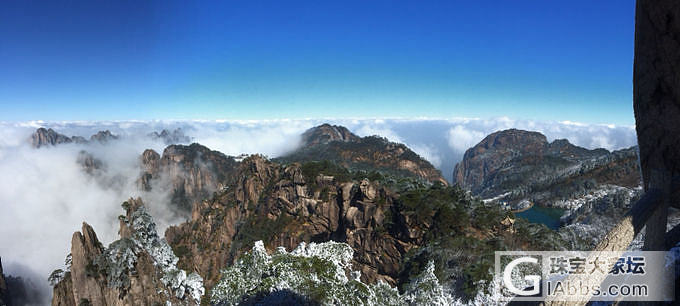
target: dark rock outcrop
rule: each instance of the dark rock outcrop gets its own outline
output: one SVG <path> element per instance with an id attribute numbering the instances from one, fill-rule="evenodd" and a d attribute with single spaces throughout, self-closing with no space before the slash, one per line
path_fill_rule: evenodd
<path id="1" fill-rule="evenodd" d="M 0 306 L 38 305 L 44 302 L 43 298 L 45 298 L 41 292 L 37 288 L 34 283 L 29 280 L 26 280 L 21 277 L 17 277 L 9 275 L 5 275 L 3 270 L 1 258 L 0 261 Z"/>
<path id="2" fill-rule="evenodd" d="M 511 129 L 490 134 L 478 144 L 467 150 L 462 161 L 456 165 L 453 176 L 455 183 L 477 195 L 486 198 L 502 196 L 507 202 L 522 199 L 528 199 L 535 203 L 551 206 L 551 201 L 567 199 L 576 195 L 582 195 L 595 188 L 604 184 L 633 188 L 640 185 L 640 179 L 636 147 L 612 152 L 602 149 L 590 150 L 570 144 L 565 138 L 549 143 L 544 135 L 534 132 Z"/>
<path id="3" fill-rule="evenodd" d="M 680 116 L 680 63 L 680 35 L 680 3 L 673 1 L 659 1 L 637 0 L 634 69 L 634 109 L 643 176 L 646 190 L 653 179 L 654 172 L 665 172 L 668 177 L 680 175 L 680 124 L 678 120 Z M 673 201 L 676 205 L 679 201 Z"/>
<path id="4" fill-rule="evenodd" d="M 661 191 L 660 202 L 655 204 L 655 210 L 646 222 L 644 250 L 665 250 L 670 241 L 666 241 L 668 206 L 680 207 L 680 203 L 677 193 L 680 174 L 680 104 L 680 2 L 669 0 L 637 0 L 636 4 L 635 23 L 635 38 L 633 84 L 633 103 L 640 154 L 640 160 L 645 192 L 654 189 Z M 676 281 L 676 288 L 680 285 L 680 281 Z"/>
<path id="5" fill-rule="evenodd" d="M 5 305 L 7 304 L 8 290 L 7 285 L 3 271 L 1 257 L 0 259 L 0 305 Z"/>
<path id="6" fill-rule="evenodd" d="M 376 171 L 401 176 L 418 178 L 431 183 L 438 182 L 448 185 L 438 169 L 403 144 L 391 142 L 384 138 L 377 136 L 360 137 L 351 133 L 346 127 L 324 124 L 307 130 L 302 136 L 302 145 L 295 151 L 275 160 L 283 163 L 328 160 L 353 170 Z"/>

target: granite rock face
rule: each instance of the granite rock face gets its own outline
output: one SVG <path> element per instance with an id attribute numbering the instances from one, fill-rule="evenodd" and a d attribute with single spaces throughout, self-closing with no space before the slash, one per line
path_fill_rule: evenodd
<path id="1" fill-rule="evenodd" d="M 180 267 L 196 267 L 198 272 L 205 278 L 207 287 L 211 287 L 216 281 L 222 268 L 233 261 L 245 250 L 250 247 L 252 237 L 265 238 L 267 247 L 292 249 L 302 242 L 321 242 L 331 240 L 348 243 L 355 251 L 354 264 L 362 273 L 362 279 L 371 283 L 381 279 L 395 285 L 402 259 L 406 252 L 421 243 L 428 224 L 420 224 L 413 218 L 400 215 L 393 204 L 396 195 L 377 183 L 365 179 L 361 181 L 339 181 L 331 176 L 320 174 L 315 177 L 305 177 L 299 164 L 280 165 L 256 155 L 247 158 L 239 166 L 235 181 L 212 199 L 195 204 L 190 222 L 167 229 L 166 238 L 175 250 L 180 252 Z M 399 220 L 393 227 L 403 229 L 391 234 L 384 232 L 386 223 Z"/>
<path id="2" fill-rule="evenodd" d="M 64 143 L 71 143 L 75 141 L 72 138 L 56 132 L 52 129 L 38 128 L 31 136 L 31 143 L 34 148 L 38 148 L 46 146 L 52 146 Z"/>
<path id="3" fill-rule="evenodd" d="M 195 143 L 190 145 L 170 145 L 164 149 L 162 156 L 152 150 L 145 150 L 140 158 L 141 172 L 138 184 L 142 190 L 151 190 L 154 184 L 164 185 L 170 189 L 173 206 L 189 213 L 193 203 L 209 197 L 233 179 L 233 175 L 238 163 L 233 157 L 211 150 L 204 146 Z"/>
<path id="4" fill-rule="evenodd" d="M 301 146 L 295 151 L 276 159 L 282 163 L 328 160 L 352 170 L 377 171 L 397 175 L 417 178 L 430 183 L 438 182 L 448 186 L 448 182 L 443 177 L 438 169 L 403 144 L 391 142 L 384 138 L 377 136 L 360 137 L 352 133 L 346 127 L 324 124 L 310 129 L 303 133 Z"/>

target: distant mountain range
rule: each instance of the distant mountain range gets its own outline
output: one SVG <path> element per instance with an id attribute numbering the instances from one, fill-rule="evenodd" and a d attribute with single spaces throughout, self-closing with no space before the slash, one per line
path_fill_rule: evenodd
<path id="1" fill-rule="evenodd" d="M 62 144 L 74 143 L 79 144 L 86 144 L 92 142 L 105 143 L 114 140 L 118 140 L 121 136 L 114 135 L 108 130 L 100 131 L 90 136 L 89 140 L 81 136 L 67 136 L 57 132 L 52 129 L 39 128 L 30 136 L 30 141 L 33 147 L 37 148 Z M 163 141 L 167 144 L 189 143 L 192 139 L 185 135 L 181 129 L 178 128 L 172 131 L 163 130 L 159 133 L 155 132 L 150 133 L 146 136 L 151 139 L 159 139 Z"/>

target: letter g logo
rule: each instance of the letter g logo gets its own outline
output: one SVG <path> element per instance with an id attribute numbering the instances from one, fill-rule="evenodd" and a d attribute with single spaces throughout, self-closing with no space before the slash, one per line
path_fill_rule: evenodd
<path id="1" fill-rule="evenodd" d="M 513 269 L 518 265 L 522 263 L 530 263 L 535 264 L 539 261 L 533 257 L 520 257 L 510 262 L 505 268 L 503 272 L 503 281 L 508 290 L 512 293 L 517 295 L 524 296 L 529 296 L 538 294 L 540 285 L 541 276 L 537 275 L 527 275 L 523 278 L 529 282 L 533 285 L 533 289 L 529 290 L 521 290 L 515 286 L 512 282 L 511 274 Z"/>

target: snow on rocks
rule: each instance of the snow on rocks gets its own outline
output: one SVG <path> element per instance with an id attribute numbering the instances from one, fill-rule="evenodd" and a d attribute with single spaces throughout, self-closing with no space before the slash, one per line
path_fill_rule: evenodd
<path id="1" fill-rule="evenodd" d="M 396 289 L 381 281 L 372 285 L 359 282 L 359 274 L 350 271 L 353 251 L 349 245 L 332 241 L 323 243 L 301 243 L 295 250 L 288 252 L 280 247 L 269 256 L 262 242 L 258 240 L 250 252 L 245 253 L 234 265 L 223 270 L 221 279 L 212 290 L 210 300 L 213 305 L 234 305 L 245 302 L 255 304 L 280 303 L 284 302 L 295 303 L 318 303 L 327 305 L 466 305 L 463 301 L 455 299 L 439 282 L 434 272 L 436 267 L 433 262 L 429 262 L 425 270 L 410 283 L 402 295 Z M 500 296 L 492 290 L 498 287 L 491 284 L 489 293 L 481 292 L 466 304 L 479 305 L 498 305 Z"/>
<path id="2" fill-rule="evenodd" d="M 120 288 L 129 286 L 130 282 L 128 275 L 135 272 L 135 268 L 139 254 L 145 252 L 152 258 L 154 266 L 158 268 L 162 274 L 161 281 L 177 298 L 182 299 L 189 296 L 196 304 L 200 303 L 201 297 L 205 292 L 202 277 L 195 273 L 188 274 L 184 271 L 177 268 L 178 258 L 164 239 L 159 237 L 153 218 L 149 215 L 144 206 L 139 206 L 136 210 L 121 219 L 132 230 L 130 237 L 122 238 L 112 243 L 94 263 L 105 270 L 107 277 L 107 282 L 110 287 L 116 287 Z"/>

